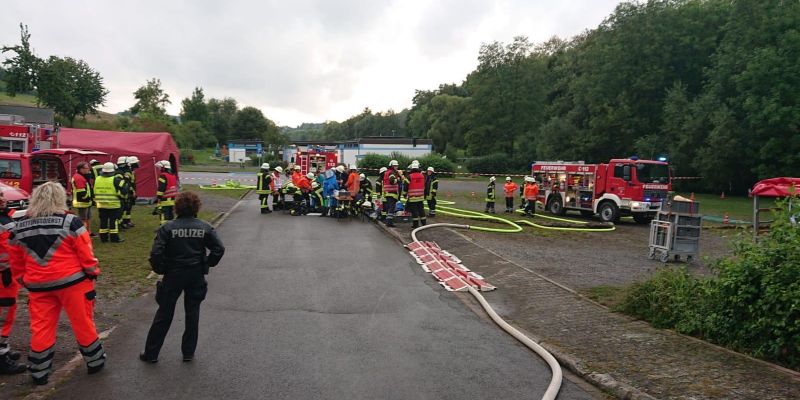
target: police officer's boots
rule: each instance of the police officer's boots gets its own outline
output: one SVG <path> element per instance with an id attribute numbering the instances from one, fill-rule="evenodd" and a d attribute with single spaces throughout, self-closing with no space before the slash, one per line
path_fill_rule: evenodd
<path id="1" fill-rule="evenodd" d="M 120 238 L 119 234 L 113 233 L 110 236 L 110 242 L 115 243 L 120 243 L 124 241 L 124 239 Z"/>
<path id="2" fill-rule="evenodd" d="M 14 360 L 10 358 L 8 354 L 3 354 L 5 355 L 0 356 L 0 374 L 5 375 L 10 375 L 22 373 L 27 371 L 27 367 L 24 365 L 18 363 Z"/>

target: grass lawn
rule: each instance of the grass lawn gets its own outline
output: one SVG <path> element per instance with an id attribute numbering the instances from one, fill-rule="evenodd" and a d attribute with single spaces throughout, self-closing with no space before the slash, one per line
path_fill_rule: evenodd
<path id="1" fill-rule="evenodd" d="M 19 94 L 13 97 L 7 95 L 3 89 L 0 93 L 0 104 L 18 105 L 29 106 L 36 106 L 36 97 L 32 95 L 26 94 Z"/>
<path id="2" fill-rule="evenodd" d="M 159 217 L 151 214 L 155 205 L 135 205 L 132 212 L 132 219 L 136 225 L 133 229 L 123 231 L 119 234 L 125 241 L 119 244 L 111 243 L 102 243 L 97 239 L 93 240 L 95 255 L 100 261 L 100 266 L 102 273 L 97 286 L 98 291 L 106 298 L 115 299 L 139 295 L 144 287 L 152 287 L 152 282 L 147 278 L 151 271 L 148 259 L 155 232 L 160 225 Z M 247 191 L 246 189 L 216 190 L 210 193 L 201 189 L 196 185 L 184 185 L 184 190 L 191 190 L 197 193 L 204 199 L 215 196 L 229 197 L 238 199 Z M 207 221 L 212 221 L 221 212 L 227 210 L 220 210 L 210 207 L 201 210 L 199 217 Z M 97 233 L 99 220 L 96 215 L 96 210 L 93 210 L 92 230 Z"/>

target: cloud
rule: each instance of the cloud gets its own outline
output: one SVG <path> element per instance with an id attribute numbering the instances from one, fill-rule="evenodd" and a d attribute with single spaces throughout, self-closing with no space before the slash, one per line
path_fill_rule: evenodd
<path id="1" fill-rule="evenodd" d="M 460 83 L 475 67 L 480 44 L 497 40 L 507 42 L 517 35 L 526 35 L 534 42 L 541 42 L 554 35 L 569 37 L 596 26 L 612 11 L 617 2 L 604 0 L 560 2 L 525 0 L 447 0 L 435 1 L 413 0 L 337 0 L 255 1 L 237 0 L 225 2 L 206 0 L 115 2 L 80 0 L 66 2 L 9 1 L 0 17 L 0 45 L 18 44 L 20 21 L 30 26 L 32 45 L 39 56 L 60 55 L 81 59 L 100 72 L 109 91 L 105 111 L 116 112 L 129 108 L 134 102 L 132 93 L 150 78 L 159 78 L 171 97 L 170 113 L 178 114 L 182 98 L 189 97 L 196 86 L 202 87 L 207 97 L 234 97 L 240 104 L 258 107 L 279 124 L 296 125 L 303 122 L 345 119 L 368 107 L 376 111 L 409 107 L 415 89 L 431 89 L 442 83 Z"/>

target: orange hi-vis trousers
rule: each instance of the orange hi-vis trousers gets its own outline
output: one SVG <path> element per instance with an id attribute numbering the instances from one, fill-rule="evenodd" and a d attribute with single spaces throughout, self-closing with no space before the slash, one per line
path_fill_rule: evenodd
<path id="1" fill-rule="evenodd" d="M 20 287 L 16 282 L 12 282 L 9 287 L 4 287 L 0 283 L 0 323 L 2 323 L 2 328 L 0 328 L 0 357 L 7 353 L 8 353 L 10 349 L 8 343 L 8 339 L 15 319 L 17 307 L 16 301 L 18 292 Z"/>
<path id="2" fill-rule="evenodd" d="M 88 367 L 94 367 L 104 364 L 106 356 L 98 337 L 93 319 L 93 311 L 95 300 L 94 282 L 87 279 L 71 286 L 51 291 L 29 292 L 29 307 L 31 331 L 31 351 L 28 358 L 31 375 L 35 378 L 41 378 L 47 376 L 51 371 L 59 317 L 62 309 L 66 312 L 70 322 L 81 352 Z"/>

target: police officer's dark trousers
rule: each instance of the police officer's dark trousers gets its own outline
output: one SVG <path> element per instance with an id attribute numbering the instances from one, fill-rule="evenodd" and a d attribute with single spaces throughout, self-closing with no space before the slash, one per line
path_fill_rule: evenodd
<path id="1" fill-rule="evenodd" d="M 173 318 L 177 300 L 183 292 L 186 327 L 182 339 L 182 351 L 184 357 L 193 357 L 197 345 L 200 307 L 201 303 L 205 298 L 207 291 L 207 283 L 205 279 L 202 265 L 189 268 L 177 270 L 168 270 L 163 279 L 157 287 L 156 300 L 159 306 L 148 334 L 145 347 L 145 356 L 150 359 L 158 358 L 159 353 L 170 327 Z"/>

